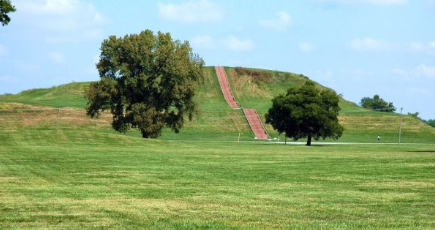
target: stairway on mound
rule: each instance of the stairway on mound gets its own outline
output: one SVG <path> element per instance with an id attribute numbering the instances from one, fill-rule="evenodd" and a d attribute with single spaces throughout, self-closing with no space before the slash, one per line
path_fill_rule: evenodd
<path id="1" fill-rule="evenodd" d="M 265 130 L 263 125 L 255 109 L 243 109 L 243 112 L 249 124 L 251 129 L 255 136 L 255 139 L 262 139 L 264 140 L 269 139 L 269 136 Z M 225 99 L 231 108 L 239 109 L 240 107 L 235 100 L 230 88 L 227 76 L 222 66 L 216 66 L 215 68 L 221 89 Z"/>
<path id="2" fill-rule="evenodd" d="M 231 91 L 228 80 L 223 67 L 221 66 L 216 66 L 215 68 L 221 89 L 225 99 L 231 108 L 237 109 L 240 108 L 238 104 L 236 102 Z"/>
<path id="3" fill-rule="evenodd" d="M 254 134 L 256 139 L 269 139 L 269 137 L 266 131 L 265 130 L 263 125 L 255 109 L 243 109 L 243 111 L 248 122 Z"/>

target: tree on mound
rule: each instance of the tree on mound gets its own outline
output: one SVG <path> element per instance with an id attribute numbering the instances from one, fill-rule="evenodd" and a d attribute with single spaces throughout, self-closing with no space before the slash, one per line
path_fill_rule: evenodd
<path id="1" fill-rule="evenodd" d="M 367 97 L 362 98 L 360 104 L 362 107 L 373 110 L 377 111 L 388 112 L 394 112 L 396 109 L 393 104 L 392 102 L 388 102 L 388 103 L 378 95 L 374 95 L 373 98 Z"/>
<path id="2" fill-rule="evenodd" d="M 339 96 L 331 90 L 321 90 L 317 89 L 313 81 L 307 81 L 304 85 L 298 88 L 289 88 L 285 95 L 280 95 L 272 99 L 273 104 L 266 115 L 266 123 L 271 124 L 280 134 L 284 132 L 286 137 L 290 137 L 296 140 L 307 137 L 307 146 L 311 145 L 312 137 L 316 140 L 320 138 L 324 139 L 328 137 L 336 139 L 342 136 L 343 128 L 338 121 L 338 116 L 340 108 L 338 104 L 339 102 Z"/>
<path id="3" fill-rule="evenodd" d="M 188 42 L 173 41 L 170 34 L 158 32 L 156 36 L 152 31 L 147 30 L 137 34 L 127 35 L 119 38 L 112 36 L 102 42 L 100 60 L 97 65 L 101 80 L 92 84 L 86 94 L 88 100 L 87 109 L 87 114 L 92 117 L 98 117 L 103 110 L 110 110 L 113 115 L 112 127 L 119 132 L 125 132 L 131 128 L 138 128 L 144 138 L 157 138 L 165 126 L 170 127 L 176 134 L 183 126 L 186 116 L 191 120 L 196 110 L 196 105 L 193 100 L 197 88 L 202 78 L 202 67 L 204 62 L 198 55 L 193 53 Z"/>

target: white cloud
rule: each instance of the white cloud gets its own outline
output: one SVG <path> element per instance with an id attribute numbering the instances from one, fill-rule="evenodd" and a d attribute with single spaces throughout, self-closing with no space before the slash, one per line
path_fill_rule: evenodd
<path id="1" fill-rule="evenodd" d="M 298 42 L 298 47 L 300 51 L 305 52 L 310 52 L 314 51 L 315 47 L 312 43 L 306 42 L 300 42 L 299 44 Z"/>
<path id="2" fill-rule="evenodd" d="M 193 48 L 213 49 L 216 47 L 214 39 L 210 36 L 206 35 L 201 35 L 197 36 L 191 40 L 190 41 Z"/>
<path id="3" fill-rule="evenodd" d="M 400 45 L 400 49 L 401 48 L 406 51 L 409 51 L 415 53 L 420 53 L 432 55 L 435 55 L 435 41 L 431 42 L 414 42 L 407 44 L 407 43 Z"/>
<path id="4" fill-rule="evenodd" d="M 7 48 L 4 46 L 3 47 L 0 43 L 0 56 L 5 56 L 9 53 Z"/>
<path id="5" fill-rule="evenodd" d="M 408 0 L 316 0 L 319 2 L 328 2 L 335 3 L 354 4 L 363 4 L 382 5 L 402 5 L 408 2 L 406 1 Z"/>
<path id="6" fill-rule="evenodd" d="M 229 50 L 236 51 L 244 51 L 244 52 L 253 50 L 254 46 L 254 44 L 251 40 L 247 39 L 243 40 L 238 38 L 234 36 L 228 36 L 227 38 L 222 41 L 222 42 Z"/>
<path id="7" fill-rule="evenodd" d="M 254 47 L 254 43 L 249 39 L 241 39 L 237 37 L 231 35 L 224 38 L 216 38 L 216 39 L 208 35 L 200 35 L 190 40 L 191 44 L 194 49 L 216 49 L 219 47 L 223 47 L 229 50 L 234 51 L 244 51 L 242 52 L 251 51 Z"/>
<path id="8" fill-rule="evenodd" d="M 221 7 L 217 4 L 211 1 L 207 0 L 191 0 L 181 4 L 170 4 L 158 3 L 158 9 L 160 17 L 166 20 L 172 21 L 192 24 L 199 23 L 213 23 L 221 21 L 223 18 L 223 11 Z"/>
<path id="9" fill-rule="evenodd" d="M 417 70 L 420 72 L 425 76 L 431 78 L 435 79 L 435 67 L 429 66 L 423 64 L 419 66 L 418 65 Z"/>
<path id="10" fill-rule="evenodd" d="M 275 30 L 280 32 L 284 32 L 285 31 L 290 27 L 292 22 L 291 19 L 290 15 L 286 12 L 282 11 L 276 13 L 276 18 L 272 19 L 261 20 L 259 21 L 259 25 L 264 28 Z"/>
<path id="11" fill-rule="evenodd" d="M 32 39 L 43 36 L 42 39 L 49 42 L 73 42 L 88 39 L 94 39 L 102 34 L 102 26 L 107 23 L 108 20 L 95 10 L 92 4 L 83 2 L 80 0 L 35 0 L 31 1 L 25 0 L 17 0 L 13 2 L 19 10 L 17 10 L 16 23 L 22 25 L 26 31 L 33 31 Z"/>
<path id="12" fill-rule="evenodd" d="M 377 51 L 383 49 L 385 49 L 387 45 L 383 42 L 382 41 L 370 38 L 357 38 L 359 39 L 355 39 L 350 42 L 350 47 L 355 50 L 360 51 Z"/>
<path id="13" fill-rule="evenodd" d="M 392 70 L 392 72 L 401 77 L 405 80 L 409 80 L 411 81 L 420 78 L 420 79 L 424 78 L 435 79 L 435 67 L 426 65 L 424 64 L 420 64 L 420 65 L 414 68 L 409 70 L 398 68 Z"/>
<path id="14" fill-rule="evenodd" d="M 65 59 L 64 55 L 60 54 L 62 53 L 55 52 L 51 52 L 48 54 L 48 58 L 53 62 L 58 64 L 62 64 L 65 63 Z"/>
<path id="15" fill-rule="evenodd" d="M 24 1 L 18 0 L 16 3 L 19 9 L 24 11 L 27 12 L 32 12 L 35 14 L 45 14 L 62 15 L 67 14 L 73 11 L 75 7 L 75 5 L 79 4 L 79 0 L 54 0 L 32 1 Z"/>

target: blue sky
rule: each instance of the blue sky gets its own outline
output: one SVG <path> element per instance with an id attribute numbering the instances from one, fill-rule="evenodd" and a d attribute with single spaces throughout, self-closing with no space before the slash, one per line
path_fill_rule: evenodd
<path id="1" fill-rule="evenodd" d="M 434 119 L 435 75 L 435 0 L 271 0 L 267 1 L 245 0 L 181 0 L 177 1 L 107 0 L 11 0 L 18 10 L 11 15 L 12 20 L 9 25 L 0 28 L 0 94 L 15 93 L 32 88 L 48 87 L 74 81 L 91 81 L 100 79 L 94 65 L 98 60 L 100 43 L 110 35 L 122 36 L 147 29 L 171 33 L 174 39 L 189 40 L 195 52 L 201 55 L 208 65 L 244 66 L 301 73 L 322 84 L 335 90 L 349 100 L 358 103 L 362 97 L 378 94 L 387 101 L 392 101 L 397 108 L 403 107 L 405 112 L 419 112 L 423 119 Z"/>

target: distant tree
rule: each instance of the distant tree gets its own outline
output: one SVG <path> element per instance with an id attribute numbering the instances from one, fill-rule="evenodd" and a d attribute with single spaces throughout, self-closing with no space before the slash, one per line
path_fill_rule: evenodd
<path id="1" fill-rule="evenodd" d="M 429 125 L 433 127 L 435 127 L 435 118 L 434 120 L 428 119 L 430 120 L 425 120 L 420 117 L 419 116 L 419 112 L 414 112 L 416 113 L 408 113 L 408 115 L 417 119 L 424 122 Z"/>
<path id="2" fill-rule="evenodd" d="M 377 111 L 388 112 L 394 112 L 396 109 L 393 104 L 392 102 L 388 102 L 388 103 L 384 100 L 378 95 L 374 95 L 374 97 L 373 98 L 367 97 L 362 98 L 360 104 L 362 107 L 373 110 Z"/>
<path id="3" fill-rule="evenodd" d="M 156 36 L 150 29 L 138 34 L 127 35 L 119 38 L 112 36 L 102 42 L 100 60 L 97 65 L 101 81 L 92 84 L 86 94 L 88 99 L 87 114 L 92 117 L 97 117 L 104 110 L 110 110 L 113 115 L 112 127 L 119 132 L 125 132 L 131 128 L 138 128 L 144 138 L 155 138 L 159 136 L 164 126 L 169 126 L 176 134 L 183 126 L 186 115 L 190 120 L 197 109 L 193 99 L 198 85 L 202 78 L 202 67 L 204 62 L 198 55 L 194 54 L 188 42 L 173 41 L 170 34 L 158 32 Z"/>
<path id="4" fill-rule="evenodd" d="M 433 127 L 435 127 L 435 119 L 430 119 L 426 121 L 427 124 Z"/>
<path id="5" fill-rule="evenodd" d="M 339 102 L 339 96 L 331 90 L 320 90 L 316 88 L 314 82 L 308 80 L 302 87 L 296 88 L 290 87 L 285 95 L 280 95 L 272 99 L 273 104 L 265 116 L 266 118 L 266 123 L 271 124 L 280 134 L 284 132 L 286 137 L 290 137 L 296 140 L 307 137 L 307 146 L 311 145 L 312 137 L 316 140 L 320 138 L 324 139 L 328 137 L 336 139 L 342 136 L 343 128 L 338 121 L 338 116 L 340 108 L 338 104 Z"/>
<path id="6" fill-rule="evenodd" d="M 417 119 L 423 121 L 423 119 L 419 117 L 419 112 L 412 113 L 408 112 L 408 115 Z"/>
<path id="7" fill-rule="evenodd" d="M 11 18 L 7 15 L 12 12 L 15 12 L 16 10 L 15 6 L 12 5 L 10 1 L 11 0 L 0 0 L 0 21 L 2 25 L 2 26 L 6 25 L 10 22 Z"/>

